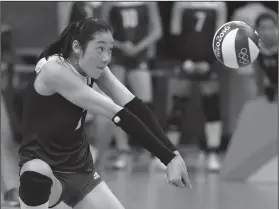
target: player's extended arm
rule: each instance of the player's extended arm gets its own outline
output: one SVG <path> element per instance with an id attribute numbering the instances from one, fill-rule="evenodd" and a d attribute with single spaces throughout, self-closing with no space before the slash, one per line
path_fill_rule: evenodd
<path id="1" fill-rule="evenodd" d="M 157 42 L 162 36 L 162 27 L 160 19 L 159 10 L 157 4 L 157 2 L 148 2 L 147 5 L 148 5 L 149 13 L 149 18 L 150 22 L 149 31 L 150 31 L 146 38 L 145 38 L 136 45 L 137 51 L 140 52 L 145 49 L 149 47 L 153 44 Z"/>
<path id="2" fill-rule="evenodd" d="M 58 93 L 66 99 L 76 105 L 87 110 L 93 114 L 98 114 L 112 120 L 115 124 L 121 128 L 128 134 L 142 143 L 145 148 L 155 155 L 166 165 L 175 157 L 175 154 L 166 147 L 134 114 L 128 111 L 124 108 L 118 105 L 111 101 L 107 98 L 94 90 L 82 82 L 73 72 L 61 65 L 54 62 L 51 62 L 42 67 L 46 69 L 41 72 L 41 78 L 42 82 L 48 90 L 49 89 L 52 93 Z"/>
<path id="3" fill-rule="evenodd" d="M 168 147 L 172 151 L 178 150 L 166 136 L 154 114 L 152 112 L 148 107 L 148 106 L 143 103 L 142 100 L 132 94 L 117 78 L 113 75 L 108 67 L 107 67 L 99 78 L 96 82 L 101 89 L 109 96 L 119 105 L 127 109 L 138 117 L 151 131 L 154 135 Z"/>

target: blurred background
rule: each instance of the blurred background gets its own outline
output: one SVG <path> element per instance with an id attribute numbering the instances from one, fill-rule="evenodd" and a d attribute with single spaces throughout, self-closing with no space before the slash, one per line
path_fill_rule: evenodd
<path id="1" fill-rule="evenodd" d="M 104 149 L 94 135 L 100 124 L 89 116 L 86 127 L 88 136 L 91 142 L 92 153 L 97 161 L 100 171 L 112 190 L 127 208 L 181 208 L 194 209 L 198 208 L 219 209 L 239 208 L 244 209 L 273 209 L 277 208 L 278 161 L 277 144 L 278 139 L 277 106 L 277 88 L 272 88 L 265 75 L 253 65 L 237 70 L 227 68 L 215 60 L 211 47 L 213 36 L 217 28 L 210 28 L 200 36 L 193 37 L 186 33 L 176 34 L 178 25 L 187 31 L 187 24 L 183 26 L 183 21 L 192 21 L 191 16 L 176 17 L 182 5 L 177 2 L 156 2 L 163 34 L 158 41 L 151 46 L 147 64 L 151 82 L 152 99 L 148 102 L 169 138 L 178 146 L 188 168 L 193 184 L 193 190 L 180 190 L 172 188 L 166 184 L 164 167 L 147 153 L 141 150 L 129 140 L 128 150 L 122 150 L 114 136 Z M 18 160 L 17 151 L 21 138 L 21 116 L 24 90 L 37 62 L 37 58 L 45 47 L 55 40 L 69 22 L 92 16 L 97 18 L 101 15 L 103 2 L 18 2 L 1 2 L 1 188 L 2 208 L 18 207 Z M 232 20 L 241 20 L 254 27 L 256 18 L 263 13 L 278 15 L 278 1 L 244 2 L 228 2 L 217 2 L 220 15 L 218 19 L 213 19 L 219 27 L 224 23 Z M 189 60 L 206 62 L 210 66 L 209 75 L 206 79 L 193 76 L 183 68 Z M 199 2 L 198 6 L 190 4 L 198 11 L 204 11 L 207 3 Z M 208 51 L 210 59 L 203 58 L 204 51 Z M 135 199 L 136 193 L 141 194 Z M 182 19 L 182 23 L 176 23 Z"/>

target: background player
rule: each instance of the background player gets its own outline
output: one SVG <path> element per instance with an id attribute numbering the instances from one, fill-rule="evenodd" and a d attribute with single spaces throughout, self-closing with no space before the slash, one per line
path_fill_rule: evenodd
<path id="1" fill-rule="evenodd" d="M 260 53 L 258 58 L 255 63 L 255 68 L 259 70 L 256 72 L 260 75 L 258 77 L 259 79 L 259 85 L 261 90 L 265 88 L 265 93 L 270 101 L 272 101 L 276 98 L 278 87 L 278 25 L 277 16 L 273 15 L 269 13 L 262 13 L 256 20 L 255 27 L 261 39 L 260 46 Z M 264 80 L 266 81 L 264 85 Z M 266 79 L 262 79 L 265 77 Z"/>
<path id="2" fill-rule="evenodd" d="M 212 51 L 212 40 L 215 32 L 220 26 L 226 22 L 227 16 L 227 7 L 225 2 L 174 2 L 171 18 L 171 33 L 174 37 L 175 58 L 181 61 L 186 72 L 193 78 L 192 88 L 199 87 L 202 94 L 202 100 L 205 118 L 206 122 L 205 127 L 205 136 L 199 136 L 199 147 L 201 151 L 199 158 L 199 163 L 203 163 L 205 157 L 205 153 L 209 150 L 208 167 L 211 170 L 219 170 L 220 164 L 216 151 L 220 144 L 221 133 L 222 129 L 221 128 L 219 102 L 218 81 L 216 72 L 213 65 L 216 60 Z"/>
<path id="3" fill-rule="evenodd" d="M 73 22 L 77 22 L 85 18 L 89 18 L 90 17 L 95 18 L 99 18 L 101 10 L 102 2 L 94 1 L 88 1 L 82 2 L 84 1 L 77 1 L 79 2 L 74 2 L 71 9 L 69 22 L 71 23 Z"/>
<path id="4" fill-rule="evenodd" d="M 22 209 L 44 209 L 56 206 L 82 208 L 124 208 L 112 193 L 95 170 L 88 143 L 84 137 L 83 126 L 87 111 L 101 115 L 111 120 L 143 145 L 147 149 L 160 158 L 167 167 L 168 178 L 171 183 L 179 187 L 190 186 L 185 165 L 177 150 L 164 135 L 153 115 L 147 107 L 115 78 L 107 66 L 110 61 L 113 44 L 113 38 L 110 28 L 102 22 L 90 19 L 86 19 L 77 23 L 69 25 L 62 33 L 59 39 L 51 44 L 41 55 L 34 72 L 34 78 L 27 87 L 23 114 L 23 141 L 19 149 L 20 161 L 20 186 L 19 190 L 21 206 Z M 91 89 L 94 81 L 111 99 Z M 148 129 L 144 124 L 148 125 Z"/>
<path id="5" fill-rule="evenodd" d="M 148 50 L 152 50 L 152 48 L 162 35 L 162 32 L 160 18 L 156 2 L 137 2 L 105 2 L 101 13 L 102 19 L 110 23 L 114 28 L 115 47 L 112 58 L 111 69 L 114 75 L 123 83 L 127 82 L 133 93 L 141 99 L 150 107 L 153 99 L 152 92 L 151 74 L 148 68 Z M 120 129 L 115 129 L 115 136 L 117 147 L 120 151 L 120 155 L 114 166 L 117 168 L 124 168 L 127 164 L 127 152 L 130 148 L 129 147 L 127 135 Z M 137 146 L 135 142 L 131 143 Z"/>

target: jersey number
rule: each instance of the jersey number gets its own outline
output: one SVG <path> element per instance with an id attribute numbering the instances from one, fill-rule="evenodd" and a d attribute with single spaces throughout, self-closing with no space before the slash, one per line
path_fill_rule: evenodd
<path id="1" fill-rule="evenodd" d="M 138 23 L 138 14 L 136 10 L 134 9 L 130 9 L 126 10 L 122 10 L 121 13 L 124 28 L 133 28 L 137 27 Z"/>
<path id="2" fill-rule="evenodd" d="M 203 28 L 206 17 L 206 13 L 204 12 L 198 11 L 200 12 L 196 12 L 195 15 L 196 19 L 197 17 L 197 23 L 196 21 L 195 29 L 197 32 L 201 32 Z"/>

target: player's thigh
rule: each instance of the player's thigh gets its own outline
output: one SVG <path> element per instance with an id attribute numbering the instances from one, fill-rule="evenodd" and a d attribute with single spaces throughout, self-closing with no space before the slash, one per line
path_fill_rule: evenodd
<path id="1" fill-rule="evenodd" d="M 124 207 L 120 202 L 115 196 L 109 188 L 105 182 L 101 182 L 98 186 L 93 189 L 83 200 L 74 207 L 74 209 L 90 209 L 88 208 L 95 209 L 124 209 Z"/>
<path id="2" fill-rule="evenodd" d="M 54 207 L 50 208 L 53 209 L 71 209 L 73 208 L 69 206 L 63 202 L 60 202 L 59 204 Z"/>
<path id="3" fill-rule="evenodd" d="M 62 185 L 58 179 L 54 176 L 52 171 L 49 165 L 43 161 L 39 159 L 34 159 L 25 163 L 22 167 L 20 171 L 20 175 L 27 171 L 33 171 L 39 173 L 48 177 L 52 179 L 53 184 L 52 184 L 50 196 L 49 201 L 49 207 L 50 207 L 58 203 L 62 194 L 63 188 L 62 190 Z"/>
<path id="4" fill-rule="evenodd" d="M 143 68 L 134 69 L 129 72 L 128 79 L 129 85 L 136 96 L 140 98 L 145 102 L 150 102 L 152 99 L 152 76 L 150 70 L 146 69 L 148 68 L 143 67 Z"/>
<path id="5" fill-rule="evenodd" d="M 215 79 L 213 79 L 209 80 L 200 82 L 200 88 L 202 95 L 207 96 L 213 95 L 219 92 L 219 88 L 220 88 L 219 84 L 219 80 Z"/>
<path id="6" fill-rule="evenodd" d="M 126 71 L 125 67 L 117 64 L 113 64 L 115 65 L 112 65 L 110 69 L 111 71 L 114 75 L 121 83 L 125 84 L 126 76 Z"/>

